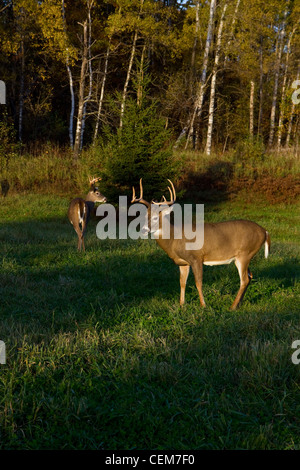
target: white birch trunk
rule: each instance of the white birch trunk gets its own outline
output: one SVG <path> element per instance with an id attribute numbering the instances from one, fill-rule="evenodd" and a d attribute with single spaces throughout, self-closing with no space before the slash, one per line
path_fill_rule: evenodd
<path id="1" fill-rule="evenodd" d="M 240 3 L 241 0 L 237 0 L 237 1 L 233 17 L 231 25 L 229 40 L 227 44 L 227 51 L 228 51 L 231 44 L 234 32 L 235 25 L 238 11 Z M 228 59 L 228 53 L 227 53 L 224 59 L 224 67 Z"/>
<path id="2" fill-rule="evenodd" d="M 140 69 L 138 75 L 137 97 L 137 103 L 138 107 L 140 107 L 142 103 L 143 97 L 143 92 L 144 72 L 144 63 L 146 47 L 146 43 L 145 45 L 144 43 L 141 56 Z"/>
<path id="3" fill-rule="evenodd" d="M 127 92 L 130 78 L 131 76 L 131 72 L 135 55 L 136 49 L 136 45 L 138 37 L 138 30 L 136 29 L 134 36 L 131 52 L 130 59 L 127 71 L 127 74 L 125 82 L 123 91 L 121 104 L 120 121 L 119 127 L 122 128 L 123 126 L 123 118 L 125 109 L 125 105 L 127 96 Z M 139 16 L 141 13 L 143 8 L 144 0 L 139 0 L 141 1 L 140 5 L 140 9 Z"/>
<path id="4" fill-rule="evenodd" d="M 212 138 L 213 129 L 214 113 L 215 97 L 216 81 L 217 76 L 219 61 L 221 48 L 222 34 L 225 14 L 227 9 L 227 3 L 225 3 L 222 13 L 218 30 L 217 37 L 217 42 L 216 49 L 215 58 L 212 76 L 211 83 L 210 97 L 209 112 L 208 129 L 207 133 L 206 152 L 209 156 L 211 152 Z"/>
<path id="5" fill-rule="evenodd" d="M 87 71 L 88 57 L 87 32 L 87 20 L 85 20 L 83 24 L 83 53 L 82 58 L 80 79 L 79 86 L 79 94 L 78 107 L 77 122 L 75 138 L 74 151 L 74 159 L 77 160 L 79 155 L 80 149 L 81 134 L 82 130 L 82 126 L 84 107 L 84 101 L 85 95 L 84 97 L 85 87 L 85 80 Z"/>
<path id="6" fill-rule="evenodd" d="M 288 127 L 286 140 L 285 147 L 287 148 L 289 147 L 292 130 L 293 124 L 293 120 L 295 112 L 295 103 L 292 101 L 291 109 L 290 114 Z M 298 69 L 297 76 L 297 80 L 299 80 L 300 74 L 300 66 Z"/>
<path id="7" fill-rule="evenodd" d="M 67 59 L 66 66 L 69 78 L 69 82 L 71 98 L 71 106 L 69 122 L 69 134 L 70 146 L 73 150 L 74 141 L 73 140 L 73 127 L 75 108 L 75 104 L 74 87 L 72 73 Z"/>
<path id="8" fill-rule="evenodd" d="M 125 105 L 127 94 L 128 86 L 131 74 L 131 72 L 135 55 L 137 38 L 138 38 L 138 32 L 136 29 L 134 36 L 129 64 L 128 66 L 126 78 L 123 91 L 121 104 L 120 123 L 119 125 L 121 129 L 123 125 L 123 118 L 125 109 Z"/>
<path id="9" fill-rule="evenodd" d="M 90 100 L 92 95 L 93 77 L 92 63 L 91 50 L 92 27 L 91 14 L 91 9 L 93 5 L 93 0 L 91 0 L 91 1 L 88 5 L 88 59 L 89 81 L 89 88 L 88 95 L 85 99 L 84 101 L 84 105 L 82 121 L 82 126 L 80 138 L 80 150 L 82 149 L 83 145 L 83 139 L 85 127 L 87 105 Z"/>
<path id="10" fill-rule="evenodd" d="M 251 138 L 253 138 L 254 132 L 254 100 L 255 84 L 254 80 L 251 80 L 250 87 L 250 98 L 249 109 L 250 113 L 249 118 L 249 133 Z"/>
<path id="11" fill-rule="evenodd" d="M 277 146 L 278 150 L 280 150 L 282 138 L 283 128 L 284 110 L 284 106 L 286 90 L 287 79 L 289 63 L 290 51 L 292 39 L 294 34 L 296 30 L 297 25 L 291 33 L 289 39 L 287 46 L 286 60 L 285 65 L 283 81 L 282 88 L 281 97 L 280 112 L 278 126 L 278 131 Z"/>
<path id="12" fill-rule="evenodd" d="M 102 110 L 104 96 L 105 86 L 107 75 L 108 66 L 108 62 L 110 51 L 110 45 L 111 37 L 109 40 L 109 44 L 107 48 L 105 59 L 104 68 L 104 73 L 102 81 L 99 100 L 98 109 L 95 127 L 93 141 L 93 145 L 95 145 L 98 133 L 99 126 Z"/>
<path id="13" fill-rule="evenodd" d="M 261 39 L 260 56 L 260 70 L 259 89 L 259 106 L 258 119 L 257 134 L 260 135 L 261 131 L 262 114 L 263 108 L 263 56 L 262 41 Z"/>
<path id="14" fill-rule="evenodd" d="M 71 69 L 69 65 L 69 57 L 68 48 L 66 48 L 66 67 L 69 79 L 70 92 L 71 98 L 71 106 L 69 122 L 69 136 L 70 146 L 73 150 L 74 141 L 73 143 L 73 126 L 74 118 L 75 106 L 74 87 L 72 74 Z M 65 13 L 64 0 L 62 0 L 62 8 L 63 26 L 65 35 L 66 37 L 66 26 Z"/>
<path id="15" fill-rule="evenodd" d="M 277 54 L 275 72 L 274 88 L 273 93 L 272 104 L 271 108 L 270 125 L 269 140 L 268 144 L 270 148 L 273 144 L 275 131 L 275 122 L 278 90 L 280 67 L 281 60 L 283 48 L 283 41 L 285 33 L 285 21 L 284 23 L 278 39 Z"/>
<path id="16" fill-rule="evenodd" d="M 195 73 L 195 62 L 196 52 L 199 35 L 200 26 L 199 15 L 200 5 L 200 1 L 197 1 L 196 5 L 195 16 L 196 14 L 195 21 L 195 31 L 193 47 L 192 52 L 191 59 L 190 82 L 190 92 L 192 92 Z"/>
<path id="17" fill-rule="evenodd" d="M 203 61 L 202 72 L 200 83 L 198 85 L 198 90 L 196 98 L 193 113 L 189 125 L 189 131 L 185 147 L 186 150 L 194 127 L 194 123 L 196 116 L 199 117 L 201 116 L 204 95 L 206 83 L 207 71 L 208 61 L 210 48 L 212 40 L 213 30 L 213 23 L 215 12 L 216 4 L 216 0 L 211 0 L 209 21 L 208 25 L 206 42 Z"/>

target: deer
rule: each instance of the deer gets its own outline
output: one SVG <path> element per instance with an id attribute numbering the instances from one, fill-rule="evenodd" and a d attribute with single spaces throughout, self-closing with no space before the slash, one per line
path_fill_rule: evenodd
<path id="1" fill-rule="evenodd" d="M 71 201 L 68 210 L 68 217 L 76 232 L 78 237 L 78 246 L 77 244 L 78 251 L 85 250 L 85 246 L 84 239 L 88 223 L 96 202 L 105 203 L 107 199 L 104 195 L 101 194 L 97 186 L 95 186 L 96 182 L 100 181 L 102 178 L 93 178 L 89 177 L 90 189 L 85 199 L 81 198 L 76 198 Z"/>
<path id="2" fill-rule="evenodd" d="M 266 259 L 269 254 L 271 244 L 269 232 L 256 223 L 249 220 L 233 220 L 214 223 L 204 223 L 204 241 L 202 247 L 198 249 L 186 249 L 186 243 L 188 241 L 184 235 L 184 230 L 180 239 L 174 237 L 174 224 L 170 223 L 167 234 L 163 220 L 173 211 L 172 207 L 176 200 L 176 192 L 172 181 L 168 180 L 170 184 L 168 188 L 170 195 L 169 201 L 163 196 L 161 202 L 147 201 L 143 198 L 142 177 L 140 183 L 140 197 L 136 198 L 134 186 L 131 203 L 141 203 L 147 207 L 146 219 L 141 231 L 143 234 L 152 233 L 157 243 L 179 267 L 180 273 L 180 307 L 184 306 L 186 285 L 191 266 L 194 275 L 195 283 L 198 291 L 201 307 L 206 306 L 202 290 L 203 270 L 203 265 L 210 266 L 228 264 L 234 261 L 239 274 L 240 286 L 236 296 L 231 306 L 231 310 L 237 309 L 240 305 L 253 276 L 249 268 L 250 261 L 264 244 Z M 154 206 L 159 206 L 159 213 L 154 210 Z M 196 228 L 193 223 L 193 231 Z"/>

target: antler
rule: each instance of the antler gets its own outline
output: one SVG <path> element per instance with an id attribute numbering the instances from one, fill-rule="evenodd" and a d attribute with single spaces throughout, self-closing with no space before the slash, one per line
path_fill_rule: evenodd
<path id="1" fill-rule="evenodd" d="M 160 205 L 164 204 L 165 205 L 169 205 L 169 206 L 174 204 L 176 200 L 176 192 L 173 184 L 171 180 L 168 179 L 169 182 L 171 186 L 171 188 L 168 185 L 168 189 L 170 194 L 170 201 L 167 201 L 164 195 L 163 197 L 163 201 L 159 202 L 156 202 L 152 201 L 153 204 Z M 172 190 L 170 189 L 172 188 Z"/>
<path id="2" fill-rule="evenodd" d="M 103 178 L 99 177 L 94 178 L 90 176 L 88 177 L 89 179 L 90 186 L 91 186 L 96 183 L 96 182 L 101 180 Z"/>
<path id="3" fill-rule="evenodd" d="M 136 198 L 134 186 L 132 188 L 133 190 L 133 194 L 131 203 L 138 202 L 139 202 L 147 206 L 148 208 L 150 205 L 151 204 L 147 201 L 143 199 L 143 192 L 142 181 L 142 177 L 140 180 L 140 198 Z"/>
<path id="4" fill-rule="evenodd" d="M 170 201 L 166 200 L 165 196 L 162 196 L 162 201 L 160 202 L 156 202 L 152 201 L 151 203 L 157 205 L 167 205 L 169 206 L 174 204 L 176 200 L 176 192 L 173 184 L 171 180 L 168 179 L 169 182 L 171 186 L 171 189 L 169 185 L 168 188 L 170 195 Z M 148 208 L 150 205 L 150 203 L 143 199 L 143 195 L 142 178 L 140 180 L 140 198 L 136 198 L 134 186 L 132 189 L 133 189 L 133 195 L 131 203 L 138 202 L 145 204 Z"/>

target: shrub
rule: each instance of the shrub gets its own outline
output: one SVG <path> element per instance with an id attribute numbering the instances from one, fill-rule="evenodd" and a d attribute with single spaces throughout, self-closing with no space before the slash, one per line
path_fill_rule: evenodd
<path id="1" fill-rule="evenodd" d="M 253 163 L 258 162 L 263 160 L 265 153 L 265 148 L 262 139 L 258 136 L 252 137 L 250 136 L 237 143 L 236 148 L 234 154 L 234 160 L 237 162 Z"/>
<path id="2" fill-rule="evenodd" d="M 143 185 L 146 199 L 160 197 L 167 183 L 167 179 L 173 179 L 177 177 L 181 166 L 179 159 L 174 156 L 171 145 L 171 136 L 170 131 L 166 129 L 164 120 L 158 114 L 156 103 L 143 98 L 139 105 L 133 98 L 129 98 L 126 103 L 122 127 L 114 131 L 110 126 L 104 129 L 103 136 L 97 145 L 103 162 L 104 170 L 103 184 L 107 195 L 111 201 L 117 202 L 118 195 L 131 195 L 132 186 L 138 186 L 139 179 L 143 177 Z"/>
<path id="3" fill-rule="evenodd" d="M 1 116 L 0 125 L 0 172 L 1 176 L 7 176 L 8 171 L 9 167 L 9 163 L 12 158 L 16 156 L 20 149 L 20 144 L 16 143 L 16 134 L 12 120 L 8 117 L 6 109 Z"/>

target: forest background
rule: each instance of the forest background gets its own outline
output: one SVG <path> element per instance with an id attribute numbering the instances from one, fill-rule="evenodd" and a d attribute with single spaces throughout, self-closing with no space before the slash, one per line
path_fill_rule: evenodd
<path id="1" fill-rule="evenodd" d="M 43 0 L 3 0 L 0 7 L 0 78 L 6 85 L 6 106 L 1 105 L 0 136 L 0 166 L 2 179 L 9 182 L 11 190 L 38 190 L 73 191 L 86 188 L 88 173 L 102 174 L 109 197 L 113 200 L 120 191 L 127 192 L 143 175 L 146 191 L 161 191 L 163 178 L 174 177 L 179 189 L 189 192 L 224 189 L 233 191 L 251 186 L 278 200 L 278 181 L 274 177 L 280 177 L 286 201 L 299 191 L 298 179 L 300 108 L 297 104 L 297 92 L 300 69 L 299 27 L 300 7 L 297 1 L 230 0 L 194 1 L 160 0 Z"/>

